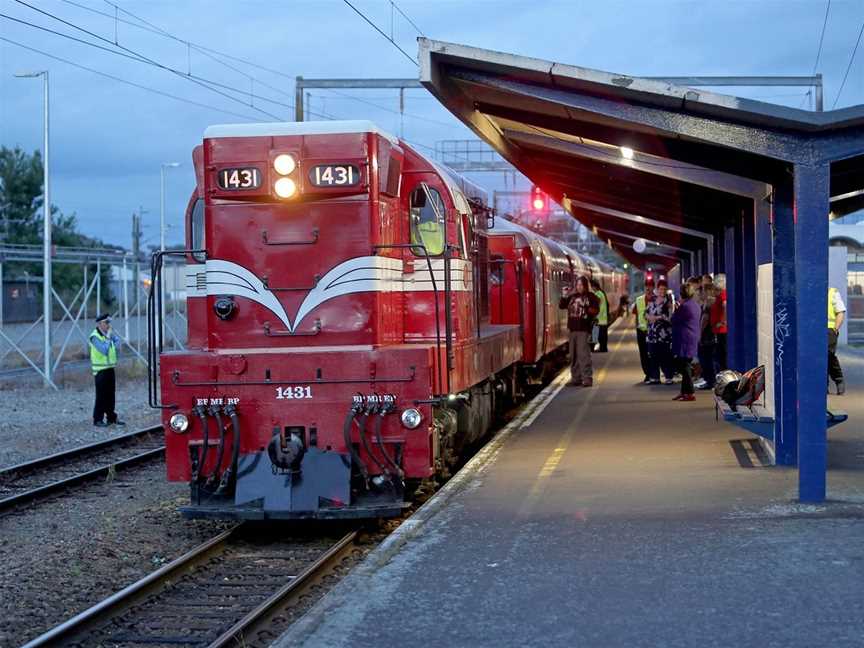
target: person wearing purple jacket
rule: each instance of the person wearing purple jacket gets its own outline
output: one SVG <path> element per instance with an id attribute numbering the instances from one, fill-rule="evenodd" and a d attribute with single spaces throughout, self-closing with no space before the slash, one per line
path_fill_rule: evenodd
<path id="1" fill-rule="evenodd" d="M 691 362 L 697 353 L 700 336 L 700 330 L 701 308 L 694 298 L 694 290 L 692 285 L 686 283 L 681 286 L 680 293 L 682 302 L 672 316 L 672 352 L 676 358 L 679 370 L 682 376 L 681 392 L 674 400 L 695 401 Z"/>

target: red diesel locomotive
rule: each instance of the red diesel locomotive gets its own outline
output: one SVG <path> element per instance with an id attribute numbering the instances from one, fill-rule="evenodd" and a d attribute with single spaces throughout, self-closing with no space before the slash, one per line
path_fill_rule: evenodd
<path id="1" fill-rule="evenodd" d="M 562 288 L 583 273 L 599 278 L 611 296 L 625 291 L 623 276 L 554 242 L 501 219 L 490 229 L 493 216 L 482 190 L 365 121 L 227 125 L 210 127 L 193 154 L 197 183 L 186 214 L 187 250 L 154 255 L 150 313 L 151 369 L 151 405 L 163 408 L 168 479 L 191 484 L 190 504 L 182 509 L 188 517 L 281 518 L 380 517 L 399 514 L 416 485 L 452 471 L 464 449 L 485 436 L 499 408 L 519 397 L 527 384 L 543 382 L 566 360 L 566 313 L 557 308 Z M 163 254 L 181 254 L 186 260 L 188 339 L 186 351 L 161 351 L 160 285 Z"/>

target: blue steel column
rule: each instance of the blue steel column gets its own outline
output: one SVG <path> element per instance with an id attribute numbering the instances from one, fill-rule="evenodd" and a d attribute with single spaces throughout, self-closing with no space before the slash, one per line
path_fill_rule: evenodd
<path id="1" fill-rule="evenodd" d="M 734 225 L 726 228 L 725 236 L 727 299 L 727 322 L 728 326 L 727 347 L 727 362 L 729 367 L 739 371 L 744 369 L 740 348 L 739 324 L 740 320 L 741 306 L 740 294 L 742 273 L 741 268 L 742 264 L 740 255 L 741 245 L 741 233 L 742 227 L 740 221 Z"/>
<path id="2" fill-rule="evenodd" d="M 825 499 L 826 483 L 827 334 L 826 315 L 827 310 L 828 262 L 829 164 L 813 166 L 796 165 L 794 175 L 795 254 L 794 264 L 798 346 L 795 360 L 797 369 L 797 426 L 799 453 L 799 499 L 804 502 L 820 502 Z"/>
<path id="3" fill-rule="evenodd" d="M 797 305 L 795 293 L 795 236 L 793 198 L 793 184 L 790 177 L 788 184 L 777 184 L 773 196 L 773 302 L 774 324 L 774 409 L 775 415 L 774 438 L 775 462 L 779 465 L 796 465 L 798 458 L 797 413 L 797 364 L 799 337 L 797 333 Z"/>
<path id="4" fill-rule="evenodd" d="M 755 209 L 749 208 L 743 211 L 742 216 L 740 259 L 740 289 L 738 293 L 738 311 L 739 317 L 735 327 L 735 336 L 739 339 L 737 344 L 740 357 L 741 367 L 746 370 L 755 367 L 758 361 L 758 327 L 755 315 L 757 311 L 757 300 L 756 235 Z"/>

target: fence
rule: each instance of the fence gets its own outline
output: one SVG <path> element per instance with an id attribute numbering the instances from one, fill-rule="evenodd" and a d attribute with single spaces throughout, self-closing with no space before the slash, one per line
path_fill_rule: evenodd
<path id="1" fill-rule="evenodd" d="M 114 330 L 122 341 L 123 353 L 145 364 L 147 356 L 147 325 L 146 320 L 147 296 L 151 282 L 148 262 L 142 259 L 135 260 L 129 252 L 100 248 L 78 248 L 57 246 L 52 255 L 52 264 L 73 264 L 81 267 L 81 273 L 65 273 L 77 276 L 75 283 L 66 282 L 65 288 L 52 288 L 52 321 L 48 323 L 50 330 L 50 344 L 45 344 L 44 328 L 46 323 L 39 307 L 39 315 L 30 321 L 12 323 L 4 319 L 4 307 L 8 310 L 8 291 L 0 290 L 0 377 L 7 377 L 22 371 L 32 371 L 41 376 L 46 385 L 58 389 L 51 377 L 61 364 L 76 360 L 84 362 L 88 355 L 88 337 L 93 328 L 96 315 L 107 311 L 112 317 Z M 166 302 L 164 345 L 168 350 L 185 348 L 186 333 L 184 264 L 182 259 L 167 261 L 165 278 Z M 0 245 L 0 287 L 14 285 L 18 281 L 3 278 L 25 276 L 25 284 L 38 292 L 38 300 L 42 303 L 42 277 L 30 273 L 35 268 L 42 272 L 42 247 L 37 245 Z M 46 372 L 46 353 L 49 361 Z"/>

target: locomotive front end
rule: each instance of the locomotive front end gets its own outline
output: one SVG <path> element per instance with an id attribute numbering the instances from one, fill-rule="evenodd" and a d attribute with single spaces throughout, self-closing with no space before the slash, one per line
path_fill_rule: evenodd
<path id="1" fill-rule="evenodd" d="M 189 332 L 187 350 L 159 354 L 159 384 L 166 435 L 168 479 L 190 483 L 190 503 L 181 510 L 190 517 L 281 518 L 383 517 L 398 514 L 404 506 L 406 490 L 434 474 L 437 451 L 433 411 L 430 404 L 436 365 L 435 345 L 405 344 L 405 286 L 413 280 L 403 261 L 405 224 L 401 218 L 399 192 L 403 154 L 398 141 L 365 122 L 240 125 L 209 128 L 194 155 L 198 184 L 187 213 L 186 288 Z M 158 321 L 159 308 L 150 311 Z"/>

